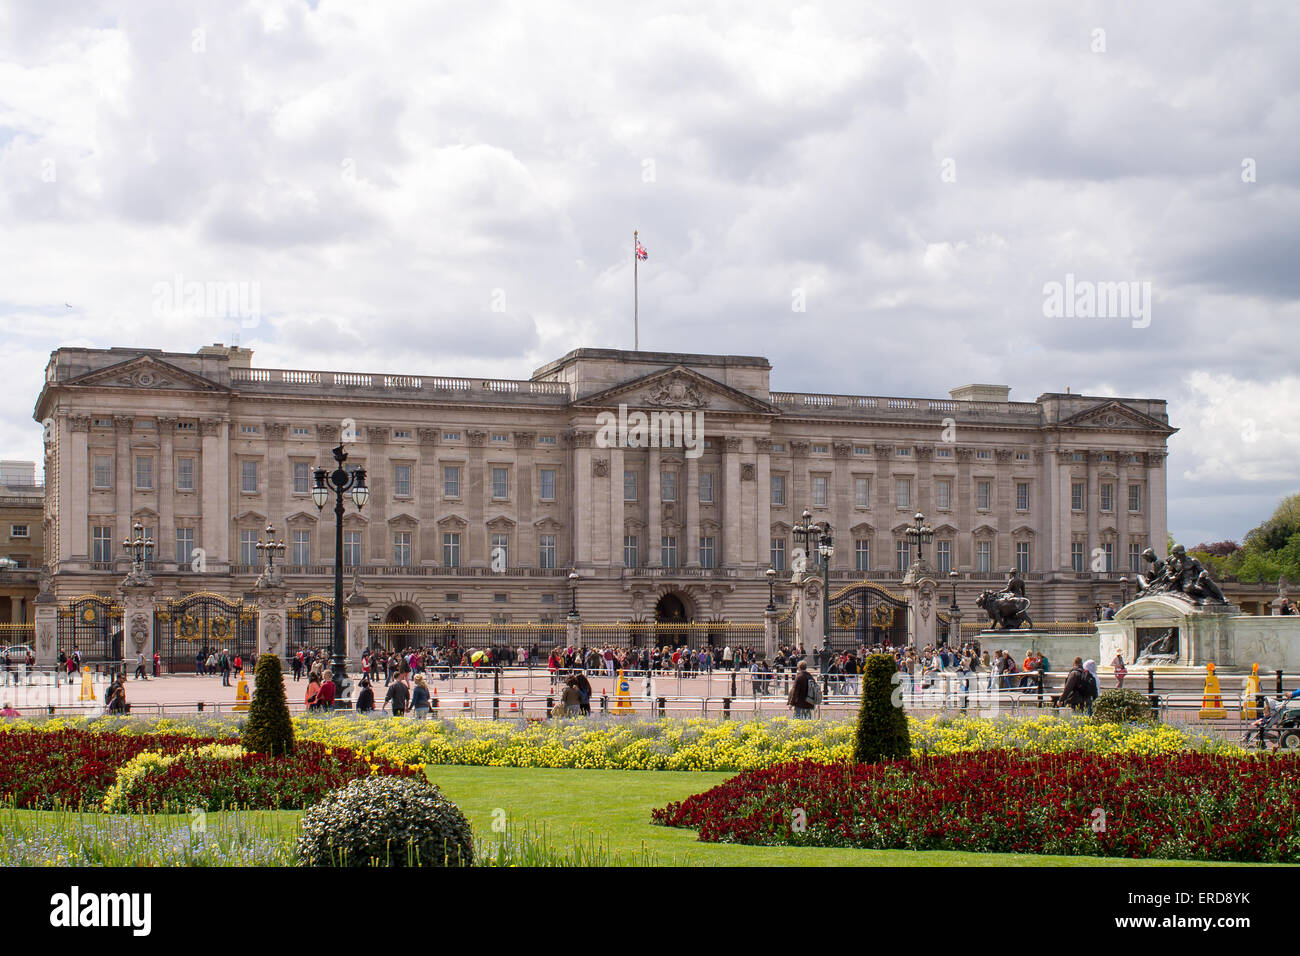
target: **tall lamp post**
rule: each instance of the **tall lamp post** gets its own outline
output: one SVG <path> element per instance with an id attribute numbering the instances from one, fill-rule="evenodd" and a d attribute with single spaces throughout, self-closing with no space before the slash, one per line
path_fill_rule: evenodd
<path id="1" fill-rule="evenodd" d="M 952 594 L 950 606 L 950 632 L 956 630 L 956 634 L 950 633 L 948 645 L 952 646 L 954 635 L 958 648 L 962 646 L 962 637 L 960 630 L 961 612 L 957 601 L 956 584 L 960 574 L 955 570 L 950 570 L 948 575 L 952 589 Z"/>
<path id="2" fill-rule="evenodd" d="M 1119 580 L 1121 585 L 1121 608 L 1127 604 L 1128 586 L 1128 579 L 1126 576 L 1122 575 Z"/>
<path id="3" fill-rule="evenodd" d="M 580 577 L 576 569 L 573 569 L 568 576 L 569 585 L 571 592 L 571 608 L 569 614 L 570 620 L 577 620 L 579 616 L 576 604 L 576 597 L 578 582 Z"/>
<path id="4" fill-rule="evenodd" d="M 770 567 L 764 572 L 769 584 L 769 600 L 766 609 L 769 613 L 777 610 L 774 599 L 774 584 L 777 574 L 775 568 Z"/>
<path id="5" fill-rule="evenodd" d="M 343 536 L 344 496 L 350 492 L 353 502 L 360 511 L 367 503 L 369 494 L 364 468 L 357 468 L 349 472 L 343 466 L 348 457 L 341 443 L 332 452 L 337 466 L 332 473 L 321 467 L 316 468 L 314 476 L 315 484 L 311 495 L 319 510 L 323 510 L 332 492 L 334 496 L 336 525 L 335 534 L 332 670 L 337 694 L 342 697 L 348 684 L 347 678 L 343 596 Z"/>

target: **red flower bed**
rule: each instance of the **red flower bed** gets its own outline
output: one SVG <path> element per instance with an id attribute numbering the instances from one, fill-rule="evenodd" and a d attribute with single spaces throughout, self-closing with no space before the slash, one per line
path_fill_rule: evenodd
<path id="1" fill-rule="evenodd" d="M 19 807 L 38 809 L 66 807 L 98 806 L 114 781 L 117 768 L 146 749 L 175 754 L 182 747 L 217 742 L 176 735 L 149 736 L 89 732 L 69 729 L 56 731 L 17 730 L 0 733 L 0 799 L 11 800 Z"/>
<path id="2" fill-rule="evenodd" d="M 970 851 L 1258 862 L 1300 862 L 1300 756 L 1245 758 L 1193 753 L 1160 756 L 1071 754 L 1027 756 L 1010 751 L 988 751 L 868 765 L 789 763 L 741 774 L 706 792 L 652 812 L 654 823 L 698 830 L 701 841 L 755 844 Z"/>
<path id="3" fill-rule="evenodd" d="M 323 744 L 298 742 L 292 755 L 274 758 L 258 753 L 227 760 L 187 755 L 168 767 L 145 776 L 132 788 L 127 800 L 130 809 L 159 811 L 202 807 L 213 811 L 225 808 L 298 809 L 312 804 L 331 791 L 341 788 L 354 779 L 370 776 L 375 766 L 380 774 L 400 776 L 422 776 L 419 772 L 407 766 L 373 758 L 369 764 L 353 751 L 336 748 L 329 753 Z"/>
<path id="4" fill-rule="evenodd" d="M 133 810 L 188 809 L 199 806 L 214 810 L 224 808 L 287 809 L 307 806 L 353 779 L 370 775 L 374 766 L 380 774 L 414 776 L 418 770 L 376 758 L 369 763 L 348 749 L 330 749 L 321 744 L 299 742 L 292 756 L 275 758 L 252 754 L 229 760 L 188 755 L 165 769 L 146 775 L 130 793 L 128 803 Z M 237 744 L 238 739 L 195 738 L 186 736 L 97 733 L 71 729 L 56 731 L 0 731 L 0 800 L 31 809 L 76 808 L 99 809 L 121 766 L 145 750 L 169 754 L 214 743 Z"/>

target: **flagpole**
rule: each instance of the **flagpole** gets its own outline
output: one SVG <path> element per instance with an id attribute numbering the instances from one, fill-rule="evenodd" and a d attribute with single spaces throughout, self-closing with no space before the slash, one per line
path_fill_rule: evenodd
<path id="1" fill-rule="evenodd" d="M 638 231 L 634 230 L 634 351 L 639 351 L 639 303 L 638 270 L 639 259 L 638 252 Z"/>

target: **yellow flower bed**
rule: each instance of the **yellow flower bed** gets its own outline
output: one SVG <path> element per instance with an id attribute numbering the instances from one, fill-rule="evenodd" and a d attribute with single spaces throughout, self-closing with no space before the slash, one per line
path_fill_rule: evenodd
<path id="1" fill-rule="evenodd" d="M 166 768 L 187 755 L 220 759 L 232 759 L 242 756 L 245 752 L 241 745 L 211 744 L 196 749 L 187 747 L 172 756 L 153 751 L 141 752 L 117 769 L 114 784 L 107 790 L 102 806 L 103 812 L 127 811 L 126 799 L 137 783 L 149 773 Z"/>

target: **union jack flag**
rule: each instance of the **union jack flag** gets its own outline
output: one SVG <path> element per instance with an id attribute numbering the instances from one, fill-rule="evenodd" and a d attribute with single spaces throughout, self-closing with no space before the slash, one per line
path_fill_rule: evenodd
<path id="1" fill-rule="evenodd" d="M 644 246 L 638 240 L 636 243 L 636 256 L 639 261 L 646 261 L 648 258 L 648 253 Z"/>

